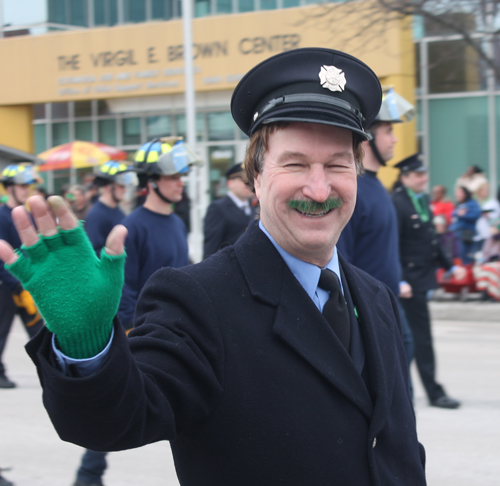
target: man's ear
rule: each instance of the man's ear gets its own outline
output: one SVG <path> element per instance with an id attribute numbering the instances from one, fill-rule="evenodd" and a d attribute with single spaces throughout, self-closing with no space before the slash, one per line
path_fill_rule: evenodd
<path id="1" fill-rule="evenodd" d="M 261 186 L 261 178 L 262 176 L 260 171 L 255 177 L 254 180 L 254 189 L 256 197 L 260 200 Z"/>

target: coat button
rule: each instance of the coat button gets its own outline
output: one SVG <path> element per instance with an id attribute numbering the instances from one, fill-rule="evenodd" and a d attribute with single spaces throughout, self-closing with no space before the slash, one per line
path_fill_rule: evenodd
<path id="1" fill-rule="evenodd" d="M 372 448 L 375 448 L 377 443 L 377 439 L 376 437 L 373 439 Z"/>

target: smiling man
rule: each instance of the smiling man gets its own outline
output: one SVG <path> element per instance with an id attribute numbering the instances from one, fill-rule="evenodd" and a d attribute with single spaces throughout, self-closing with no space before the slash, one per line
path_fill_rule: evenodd
<path id="1" fill-rule="evenodd" d="M 363 486 L 425 486 L 423 447 L 418 443 L 413 410 L 408 391 L 406 366 L 394 295 L 384 285 L 344 261 L 334 248 L 355 206 L 357 170 L 361 161 L 360 142 L 368 138 L 364 128 L 378 114 L 382 92 L 377 77 L 366 65 L 346 54 L 328 49 L 308 48 L 282 53 L 259 64 L 242 79 L 233 95 L 231 109 L 237 125 L 251 137 L 245 161 L 246 178 L 260 200 L 261 220 L 252 224 L 238 241 L 199 264 L 177 269 L 162 269 L 151 277 L 138 300 L 134 329 L 126 340 L 114 316 L 123 262 L 124 227 L 117 226 L 109 238 L 100 262 L 91 262 L 75 218 L 54 198 L 50 203 L 65 232 L 60 237 L 58 254 L 46 249 L 45 236 L 57 231 L 44 203 L 34 198 L 32 204 L 42 237 L 37 234 L 22 211 L 15 212 L 17 223 L 30 260 L 20 258 L 2 243 L 0 253 L 10 270 L 28 283 L 47 320 L 48 329 L 29 344 L 29 353 L 38 367 L 44 387 L 44 403 L 55 426 L 62 438 L 96 450 L 125 449 L 164 439 L 170 441 L 181 486 L 245 486 L 308 485 Z M 92 306 L 80 296 L 63 311 L 44 304 L 44 295 L 50 295 L 51 303 L 62 291 L 58 282 L 40 284 L 47 266 L 58 265 L 58 272 L 70 271 L 62 261 L 76 247 L 83 260 L 81 281 L 92 283 Z"/>

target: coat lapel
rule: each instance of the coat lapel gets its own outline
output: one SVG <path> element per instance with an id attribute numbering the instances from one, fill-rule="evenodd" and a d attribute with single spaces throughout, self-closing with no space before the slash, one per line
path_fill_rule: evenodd
<path id="1" fill-rule="evenodd" d="M 255 221 L 234 247 L 237 257 L 253 297 L 276 307 L 276 311 L 273 330 L 282 340 L 343 394 L 370 419 L 373 407 L 369 393 L 361 376 L 355 367 L 351 358 L 336 336 L 334 332 L 289 269 L 273 245 Z"/>
<path id="2" fill-rule="evenodd" d="M 366 360 L 365 364 L 368 368 L 370 388 L 374 401 L 374 410 L 372 424 L 375 434 L 382 429 L 388 415 L 392 399 L 397 351 L 394 346 L 398 336 L 394 336 L 393 330 L 396 325 L 393 308 L 380 305 L 381 300 L 386 304 L 389 299 L 380 299 L 380 292 L 384 292 L 381 282 L 377 286 L 372 284 L 368 285 L 360 272 L 340 258 L 341 264 L 345 274 L 354 303 L 358 311 L 360 327 L 365 349 Z"/>

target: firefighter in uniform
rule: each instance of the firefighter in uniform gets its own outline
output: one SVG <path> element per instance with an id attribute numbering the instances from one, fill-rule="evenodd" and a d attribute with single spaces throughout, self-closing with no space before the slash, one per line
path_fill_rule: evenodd
<path id="1" fill-rule="evenodd" d="M 131 329 L 137 300 L 145 283 L 154 272 L 163 267 L 179 268 L 189 264 L 187 233 L 185 224 L 178 215 L 174 213 L 174 204 L 181 201 L 184 184 L 182 177 L 187 175 L 191 166 L 198 162 L 197 157 L 180 138 L 164 138 L 152 140 L 141 147 L 135 157 L 134 170 L 137 174 L 140 186 L 147 188 L 147 195 L 144 204 L 136 209 L 124 219 L 122 224 L 128 229 L 128 235 L 125 243 L 127 254 L 125 269 L 125 280 L 118 314 L 125 330 Z"/>
<path id="2" fill-rule="evenodd" d="M 414 115 L 414 107 L 391 88 L 384 93 L 381 108 L 369 131 L 372 136 L 371 140 L 363 142 L 364 155 L 363 164 L 365 171 L 358 179 L 356 206 L 353 215 L 340 236 L 337 247 L 346 260 L 387 285 L 395 295 L 404 298 L 411 296 L 411 286 L 403 280 L 400 265 L 397 218 L 390 196 L 378 178 L 377 173 L 393 156 L 397 139 L 393 131 L 393 124 L 410 121 Z M 401 305 L 400 310 L 403 335 L 408 367 L 413 357 L 413 337 Z"/>
<path id="3" fill-rule="evenodd" d="M 9 332 L 16 313 L 21 319 L 31 339 L 45 325 L 29 292 L 25 290 L 17 279 L 4 269 L 4 264 L 0 263 L 0 388 L 13 388 L 17 385 L 6 377 L 4 366 L 1 359 Z M 8 198 L 5 204 L 0 207 L 0 239 L 6 240 L 16 249 L 20 248 L 21 242 L 11 217 L 12 209 L 25 204 L 30 192 L 30 185 L 35 184 L 37 179 L 32 163 L 21 163 L 7 166 L 3 171 L 0 181 L 7 192 Z"/>
<path id="4" fill-rule="evenodd" d="M 418 370 L 431 406 L 450 409 L 460 407 L 460 402 L 448 396 L 442 386 L 436 380 L 436 366 L 432 340 L 430 316 L 427 299 L 427 292 L 438 287 L 435 273 L 438 266 L 453 271 L 457 278 L 463 278 L 464 271 L 463 267 L 452 267 L 452 263 L 446 257 L 439 244 L 432 221 L 432 213 L 430 209 L 428 196 L 423 192 L 428 180 L 427 170 L 423 163 L 422 154 L 414 154 L 394 166 L 402 171 L 400 175 L 401 184 L 394 192 L 392 198 L 397 214 L 399 237 L 399 248 L 403 277 L 412 287 L 412 297 L 400 299 L 414 337 L 414 353 Z"/>
<path id="5" fill-rule="evenodd" d="M 94 168 L 95 179 L 94 184 L 101 189 L 101 194 L 90 210 L 85 221 L 85 230 L 98 256 L 104 246 L 107 237 L 114 226 L 121 223 L 125 216 L 119 205 L 124 198 L 128 186 L 132 186 L 137 185 L 136 181 L 137 179 L 136 174 L 130 171 L 130 166 L 124 162 L 114 161 L 109 161 Z"/>

